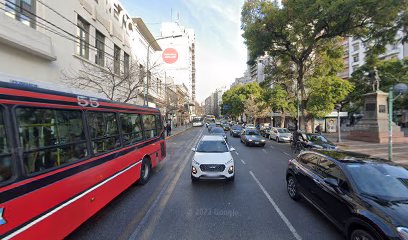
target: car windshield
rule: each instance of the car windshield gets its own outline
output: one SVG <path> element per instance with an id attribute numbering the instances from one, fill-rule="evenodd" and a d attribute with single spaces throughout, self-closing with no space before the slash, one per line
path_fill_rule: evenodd
<path id="1" fill-rule="evenodd" d="M 246 135 L 250 135 L 255 136 L 260 135 L 258 131 L 254 130 L 250 130 L 252 131 L 246 131 Z"/>
<path id="2" fill-rule="evenodd" d="M 400 166 L 396 166 L 387 164 L 379 163 L 371 164 L 351 163 L 346 165 L 347 169 L 350 174 L 353 181 L 360 192 L 364 194 L 387 200 L 408 200 L 408 170 Z"/>
<path id="3" fill-rule="evenodd" d="M 218 140 L 216 141 L 201 141 L 198 145 L 196 152 L 203 152 L 216 153 L 229 152 L 227 145 L 225 141 Z"/>
<path id="4" fill-rule="evenodd" d="M 288 129 L 278 129 L 278 132 L 281 133 L 290 133 Z"/>
<path id="5" fill-rule="evenodd" d="M 242 130 L 242 127 L 240 126 L 233 126 L 232 129 L 235 130 Z"/>
<path id="6" fill-rule="evenodd" d="M 324 137 L 320 135 L 307 135 L 307 139 L 310 141 L 314 142 L 318 142 L 329 143 L 329 141 Z"/>
<path id="7" fill-rule="evenodd" d="M 224 133 L 224 130 L 221 128 L 213 128 L 211 131 L 211 133 Z"/>

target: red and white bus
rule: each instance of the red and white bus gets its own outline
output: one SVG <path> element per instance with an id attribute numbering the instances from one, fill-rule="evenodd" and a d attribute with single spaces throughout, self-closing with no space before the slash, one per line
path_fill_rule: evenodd
<path id="1" fill-rule="evenodd" d="M 160 113 L 157 109 L 132 105 L 42 88 L 35 84 L 18 82 L 0 82 L 0 239 L 62 239 L 135 182 L 145 184 L 149 179 L 151 171 L 166 155 L 166 146 Z"/>

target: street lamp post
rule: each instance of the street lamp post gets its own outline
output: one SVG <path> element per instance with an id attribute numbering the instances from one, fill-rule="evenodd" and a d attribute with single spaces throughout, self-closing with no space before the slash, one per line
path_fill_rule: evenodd
<path id="1" fill-rule="evenodd" d="M 341 104 L 337 104 L 336 103 L 335 108 L 337 111 L 337 127 L 338 137 L 337 142 L 340 143 L 341 143 L 342 139 L 341 141 L 341 127 L 340 112 L 342 106 Z"/>
<path id="2" fill-rule="evenodd" d="M 148 72 L 150 72 L 149 68 L 149 64 L 150 58 L 149 60 L 150 54 L 150 49 L 152 42 L 148 42 L 147 55 L 146 72 L 147 73 L 146 80 L 146 84 L 144 90 L 144 105 L 147 106 L 148 106 L 148 96 L 149 86 L 150 76 L 152 74 Z M 175 38 L 182 37 L 182 35 L 176 35 L 174 36 L 170 36 L 162 37 L 154 39 L 154 43 L 155 42 L 159 40 L 171 38 Z"/>
<path id="3" fill-rule="evenodd" d="M 393 143 L 392 138 L 392 129 L 393 109 L 393 102 L 399 97 L 403 94 L 408 92 L 408 85 L 403 83 L 400 83 L 392 87 L 389 88 L 389 100 L 388 102 L 389 106 L 388 108 L 389 112 L 388 116 L 389 124 L 389 132 L 388 139 L 389 137 L 388 146 L 388 157 L 389 161 L 392 161 L 392 151 L 393 151 L 392 147 Z M 398 94 L 394 99 L 394 96 L 393 98 L 394 92 Z"/>

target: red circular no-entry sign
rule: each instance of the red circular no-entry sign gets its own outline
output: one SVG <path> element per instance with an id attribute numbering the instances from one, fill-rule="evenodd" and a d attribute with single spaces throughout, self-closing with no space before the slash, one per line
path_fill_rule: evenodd
<path id="1" fill-rule="evenodd" d="M 178 59 L 178 52 L 173 48 L 168 48 L 164 50 L 162 54 L 163 61 L 166 63 L 171 64 L 175 63 Z"/>

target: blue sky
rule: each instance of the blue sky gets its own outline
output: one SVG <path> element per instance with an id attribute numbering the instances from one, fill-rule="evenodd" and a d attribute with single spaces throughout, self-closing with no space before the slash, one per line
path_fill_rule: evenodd
<path id="1" fill-rule="evenodd" d="M 244 0 L 151 0 L 121 0 L 129 14 L 133 17 L 141 17 L 150 29 L 155 37 L 160 35 L 160 23 L 171 21 L 171 12 L 173 12 L 173 22 L 179 16 L 181 24 L 189 28 L 194 28 L 196 35 L 196 62 L 197 74 L 196 84 L 197 100 L 201 102 L 213 92 L 217 88 L 230 85 L 236 78 L 242 76 L 246 68 L 246 47 L 241 36 L 240 23 L 240 12 Z"/>

